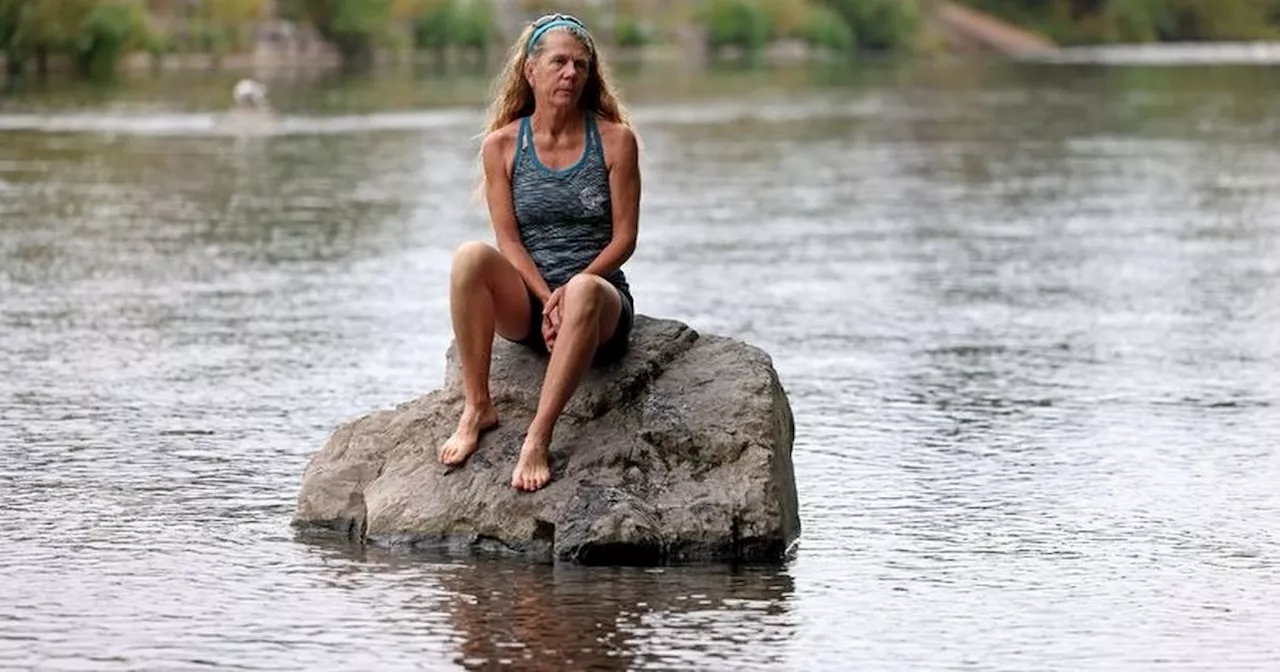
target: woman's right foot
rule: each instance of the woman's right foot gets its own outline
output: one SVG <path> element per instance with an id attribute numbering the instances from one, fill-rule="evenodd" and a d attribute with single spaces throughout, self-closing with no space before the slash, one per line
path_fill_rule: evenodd
<path id="1" fill-rule="evenodd" d="M 516 489 L 529 492 L 535 491 L 546 485 L 551 479 L 549 464 L 548 441 L 539 440 L 531 435 L 527 435 L 511 480 L 512 486 Z"/>
<path id="2" fill-rule="evenodd" d="M 455 431 L 439 449 L 439 459 L 444 465 L 453 466 L 461 464 L 477 449 L 480 436 L 486 431 L 498 425 L 498 416 L 496 408 L 490 403 L 479 407 L 465 406 Z"/>

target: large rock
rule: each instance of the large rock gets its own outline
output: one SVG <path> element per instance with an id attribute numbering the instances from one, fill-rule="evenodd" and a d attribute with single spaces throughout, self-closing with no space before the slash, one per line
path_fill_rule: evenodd
<path id="1" fill-rule="evenodd" d="M 525 430 L 535 409 L 547 359 L 499 338 L 495 343 L 490 389 L 500 414 L 500 426 L 484 436 L 476 453 L 462 467 L 448 468 L 438 463 L 437 448 L 453 430 L 463 402 L 455 348 L 448 349 L 445 387 L 391 410 L 373 413 L 341 426 L 309 463 L 303 477 L 293 524 L 304 533 L 334 534 L 379 546 L 516 553 L 538 561 L 569 561 L 587 564 L 655 564 L 696 561 L 768 561 L 782 559 L 801 532 L 791 457 L 794 428 L 790 407 L 768 355 L 755 347 L 722 336 L 702 336 L 680 322 L 637 316 L 629 354 L 616 364 L 592 369 L 566 407 L 551 446 L 552 482 L 535 493 L 518 492 L 509 485 Z"/>

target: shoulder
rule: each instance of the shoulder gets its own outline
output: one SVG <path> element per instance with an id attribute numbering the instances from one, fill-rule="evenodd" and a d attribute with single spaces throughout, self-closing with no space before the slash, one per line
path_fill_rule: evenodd
<path id="1" fill-rule="evenodd" d="M 520 124 L 518 120 L 509 123 L 489 133 L 482 139 L 481 154 L 487 162 L 493 160 L 504 161 L 512 159 Z"/>
<path id="2" fill-rule="evenodd" d="M 597 123 L 603 148 L 608 162 L 611 166 L 633 164 L 637 163 L 639 150 L 638 139 L 634 129 L 626 125 L 601 119 Z"/>

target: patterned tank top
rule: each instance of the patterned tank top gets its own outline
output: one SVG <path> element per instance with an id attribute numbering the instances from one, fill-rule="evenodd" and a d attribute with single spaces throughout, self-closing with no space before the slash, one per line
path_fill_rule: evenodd
<path id="1" fill-rule="evenodd" d="M 595 115 L 587 114 L 585 146 L 581 157 L 574 165 L 558 170 L 548 168 L 537 158 L 529 116 L 521 119 L 511 182 L 516 217 L 522 241 L 543 277 L 552 289 L 564 284 L 574 275 L 585 269 L 612 239 L 612 206 L 608 172 Z M 619 269 L 605 278 L 630 299 L 629 287 L 624 273 Z"/>

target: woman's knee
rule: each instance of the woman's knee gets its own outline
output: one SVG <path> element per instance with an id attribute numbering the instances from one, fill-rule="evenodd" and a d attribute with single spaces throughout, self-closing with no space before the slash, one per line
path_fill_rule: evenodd
<path id="1" fill-rule="evenodd" d="M 482 241 L 469 241 L 461 244 L 454 252 L 451 263 L 451 277 L 456 282 L 464 282 L 479 279 L 484 276 L 486 266 L 494 254 L 498 254 L 497 250 Z"/>
<path id="2" fill-rule="evenodd" d="M 607 282 L 599 276 L 591 274 L 578 274 L 569 280 L 565 286 L 563 299 L 564 303 L 564 317 L 565 321 L 588 322 L 597 319 L 607 299 L 606 292 L 610 291 Z"/>

